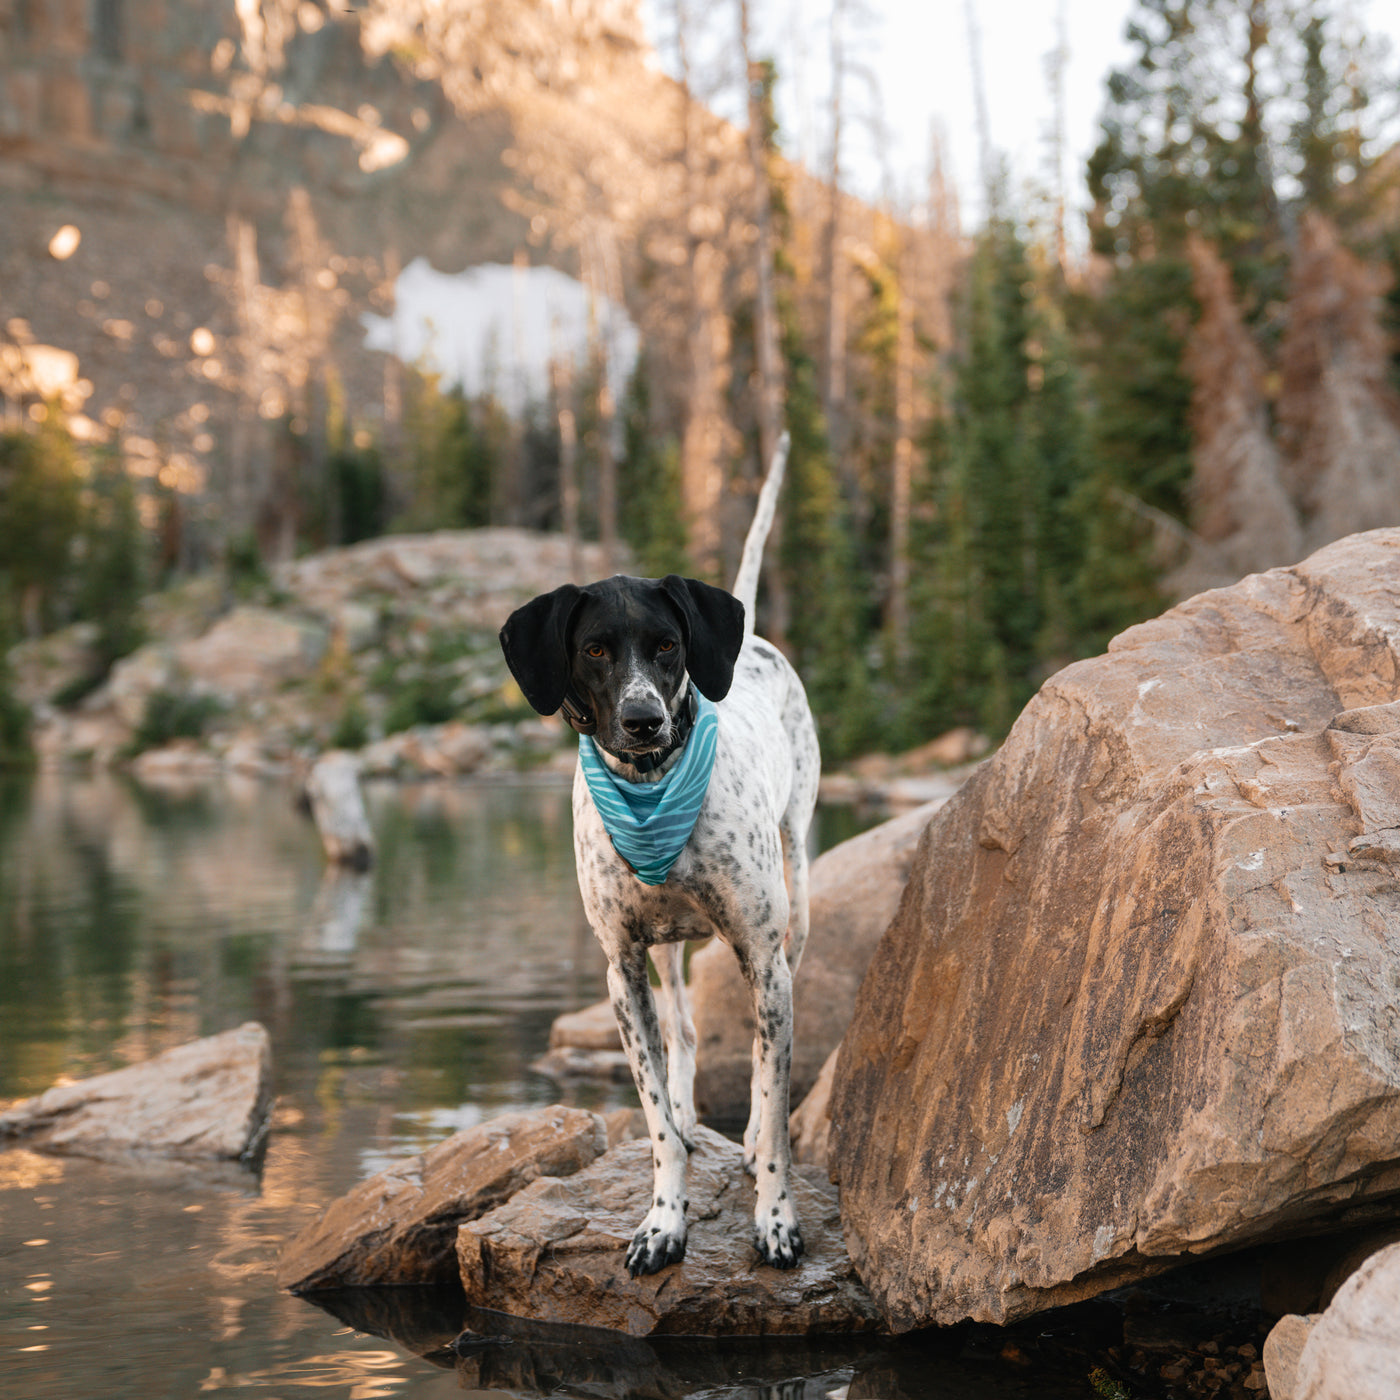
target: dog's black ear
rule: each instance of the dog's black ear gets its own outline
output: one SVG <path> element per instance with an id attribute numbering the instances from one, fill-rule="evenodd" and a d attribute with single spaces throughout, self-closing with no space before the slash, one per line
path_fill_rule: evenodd
<path id="1" fill-rule="evenodd" d="M 714 702 L 723 699 L 730 689 L 734 667 L 744 639 L 744 606 L 729 592 L 695 579 L 684 578 L 673 574 L 661 580 L 661 587 L 679 611 L 683 623 L 687 671 L 702 695 Z"/>
<path id="2" fill-rule="evenodd" d="M 572 584 L 566 584 L 549 593 L 540 595 L 511 614 L 499 634 L 502 649 L 509 668 L 528 702 L 541 715 L 555 714 L 560 708 L 568 685 L 570 666 L 568 639 L 574 614 L 586 596 L 584 590 Z"/>

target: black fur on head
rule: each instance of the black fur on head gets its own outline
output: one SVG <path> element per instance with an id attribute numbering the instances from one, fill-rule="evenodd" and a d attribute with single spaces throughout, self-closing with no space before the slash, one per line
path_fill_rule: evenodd
<path id="1" fill-rule="evenodd" d="M 728 693 L 743 637 L 744 607 L 731 594 L 695 579 L 672 575 L 660 580 L 619 576 L 582 588 L 569 584 L 534 599 L 512 614 L 499 634 L 507 663 L 528 702 L 539 714 L 554 714 L 566 700 L 588 713 L 602 746 L 620 755 L 652 752 L 670 742 L 672 719 L 683 697 L 687 673 L 702 695 L 717 702 Z"/>

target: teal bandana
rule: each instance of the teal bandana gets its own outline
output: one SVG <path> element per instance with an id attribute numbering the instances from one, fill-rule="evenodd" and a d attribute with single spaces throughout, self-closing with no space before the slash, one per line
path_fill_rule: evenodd
<path id="1" fill-rule="evenodd" d="M 580 764 L 595 805 L 616 850 L 640 881 L 649 885 L 662 885 L 694 829 L 709 783 L 717 746 L 718 719 L 715 704 L 697 693 L 697 713 L 694 725 L 677 761 L 659 781 L 634 783 L 618 777 L 602 760 L 592 737 L 580 736 Z"/>

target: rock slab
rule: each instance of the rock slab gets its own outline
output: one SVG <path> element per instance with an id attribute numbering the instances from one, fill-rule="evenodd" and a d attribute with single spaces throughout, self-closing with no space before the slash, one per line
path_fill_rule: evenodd
<path id="1" fill-rule="evenodd" d="M 921 833 L 946 799 L 938 799 L 877 826 L 823 853 L 811 866 L 811 928 L 806 950 L 794 981 L 794 1037 L 790 1096 L 794 1105 L 806 1095 L 846 1029 L 860 983 L 874 949 L 897 908 Z M 750 996 L 730 947 L 715 938 L 690 959 L 689 983 L 697 1034 L 696 1104 L 701 1114 L 713 1120 L 742 1121 L 748 1116 L 755 1026 Z"/>
<path id="2" fill-rule="evenodd" d="M 1324 1313 L 1311 1317 L 1290 1315 L 1280 1320 L 1265 1343 L 1264 1356 L 1270 1396 L 1275 1400 L 1400 1400 L 1400 1245 L 1392 1245 L 1374 1254 L 1346 1281 Z"/>
<path id="3" fill-rule="evenodd" d="M 685 1261 L 648 1277 L 630 1279 L 625 1267 L 625 1250 L 649 1203 L 652 1186 L 651 1146 L 645 1139 L 622 1143 L 585 1169 L 563 1180 L 539 1179 L 505 1205 L 461 1227 L 456 1247 L 469 1304 L 542 1322 L 609 1328 L 634 1335 L 745 1336 L 866 1332 L 880 1328 L 879 1314 L 857 1279 L 842 1244 L 836 1195 L 814 1168 L 796 1168 L 792 1185 L 808 1253 L 797 1268 L 783 1272 L 758 1263 L 752 1245 L 753 1182 L 745 1173 L 739 1147 L 702 1126 L 689 1162 L 689 1236 Z"/>
<path id="4" fill-rule="evenodd" d="M 456 1275 L 454 1248 L 458 1225 L 496 1207 L 540 1176 L 567 1176 L 594 1161 L 607 1147 L 607 1125 L 597 1114 L 556 1105 L 544 1110 L 504 1114 L 460 1133 L 370 1178 L 333 1203 L 289 1244 L 278 1264 L 277 1281 L 281 1287 L 300 1292 L 375 1285 L 430 1284 L 451 1281 Z"/>
<path id="5" fill-rule="evenodd" d="M 53 1088 L 0 1112 L 0 1145 L 14 1142 L 45 1151 L 103 1158 L 147 1155 L 191 1161 L 252 1159 L 265 1138 L 272 1101 L 270 1041 L 264 1026 L 251 1022 L 229 1031 L 179 1046 L 136 1065 Z"/>
<path id="6" fill-rule="evenodd" d="M 830 1166 L 840 1182 L 848 1245 L 863 1278 L 897 1330 L 970 1318 L 998 1323 L 1091 1295 L 1194 1254 L 1360 1222 L 1400 1187 L 1400 529 L 1341 540 L 1304 561 L 1195 598 L 1115 639 L 1107 655 L 1070 666 L 1043 685 L 1000 750 L 936 816 L 924 836 L 900 909 L 872 960 L 836 1068 L 830 1108 Z"/>

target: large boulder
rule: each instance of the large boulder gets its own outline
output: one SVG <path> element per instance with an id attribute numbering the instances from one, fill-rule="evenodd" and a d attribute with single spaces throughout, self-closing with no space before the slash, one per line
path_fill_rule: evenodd
<path id="1" fill-rule="evenodd" d="M 758 1263 L 752 1244 L 753 1183 L 744 1171 L 740 1147 L 701 1126 L 688 1165 L 689 1235 L 684 1262 L 635 1280 L 626 1273 L 625 1252 L 639 1220 L 645 1215 L 653 1190 L 651 1142 L 642 1138 L 621 1144 L 588 1167 L 562 1180 L 538 1180 L 503 1206 L 461 1226 L 456 1240 L 463 1285 L 471 1305 L 543 1322 L 608 1328 L 634 1335 L 747 1335 L 844 1333 L 879 1329 L 879 1315 L 856 1277 L 842 1243 L 836 1195 L 817 1170 L 797 1168 L 791 1182 L 807 1252 L 797 1268 L 784 1272 Z"/>
<path id="2" fill-rule="evenodd" d="M 270 1044 L 266 1028 L 252 1021 L 230 1031 L 181 1045 L 136 1065 L 55 1087 L 37 1096 L 11 1105 L 0 1114 L 0 1146 L 21 1141 L 24 1146 L 51 1152 L 101 1158 L 158 1157 L 187 1161 L 252 1160 L 265 1139 L 272 1102 Z"/>
<path id="3" fill-rule="evenodd" d="M 1392 1244 L 1369 1257 L 1339 1290 L 1325 1312 L 1311 1318 L 1292 1314 L 1280 1320 L 1269 1336 L 1263 1352 L 1271 1400 L 1396 1400 L 1400 1395 L 1400 1244 Z"/>
<path id="4" fill-rule="evenodd" d="M 509 1200 L 514 1193 L 542 1176 L 565 1176 L 584 1167 L 606 1150 L 609 1135 L 604 1120 L 591 1112 L 556 1106 L 544 1110 L 504 1114 L 460 1133 L 373 1176 L 330 1205 L 289 1244 L 278 1264 L 279 1286 L 300 1292 L 373 1285 L 429 1284 L 450 1281 L 456 1273 L 454 1249 L 458 1225 Z"/>
<path id="5" fill-rule="evenodd" d="M 848 1024 L 858 988 L 875 946 L 897 908 L 921 833 L 946 799 L 940 797 L 827 850 L 813 864 L 811 874 L 811 933 L 794 984 L 794 1037 L 790 1093 L 794 1105 L 806 1095 Z M 698 1040 L 695 1092 L 698 1111 L 712 1120 L 733 1121 L 748 1117 L 754 1025 L 750 995 L 729 946 L 716 939 L 692 956 L 688 976 Z"/>
<path id="6" fill-rule="evenodd" d="M 901 907 L 872 961 L 838 1062 L 829 1115 L 832 1172 L 840 1181 L 847 1241 L 860 1272 L 896 1329 L 969 1318 L 1002 1321 L 1088 1296 L 1191 1255 L 1362 1219 L 1400 1184 L 1400 1041 L 1395 1020 L 1400 961 L 1400 531 L 1387 529 L 1340 541 L 1302 562 L 1197 597 L 1115 639 L 1106 656 L 1072 665 L 1048 681 L 1018 720 L 1002 749 L 934 819 L 923 838 Z"/>

